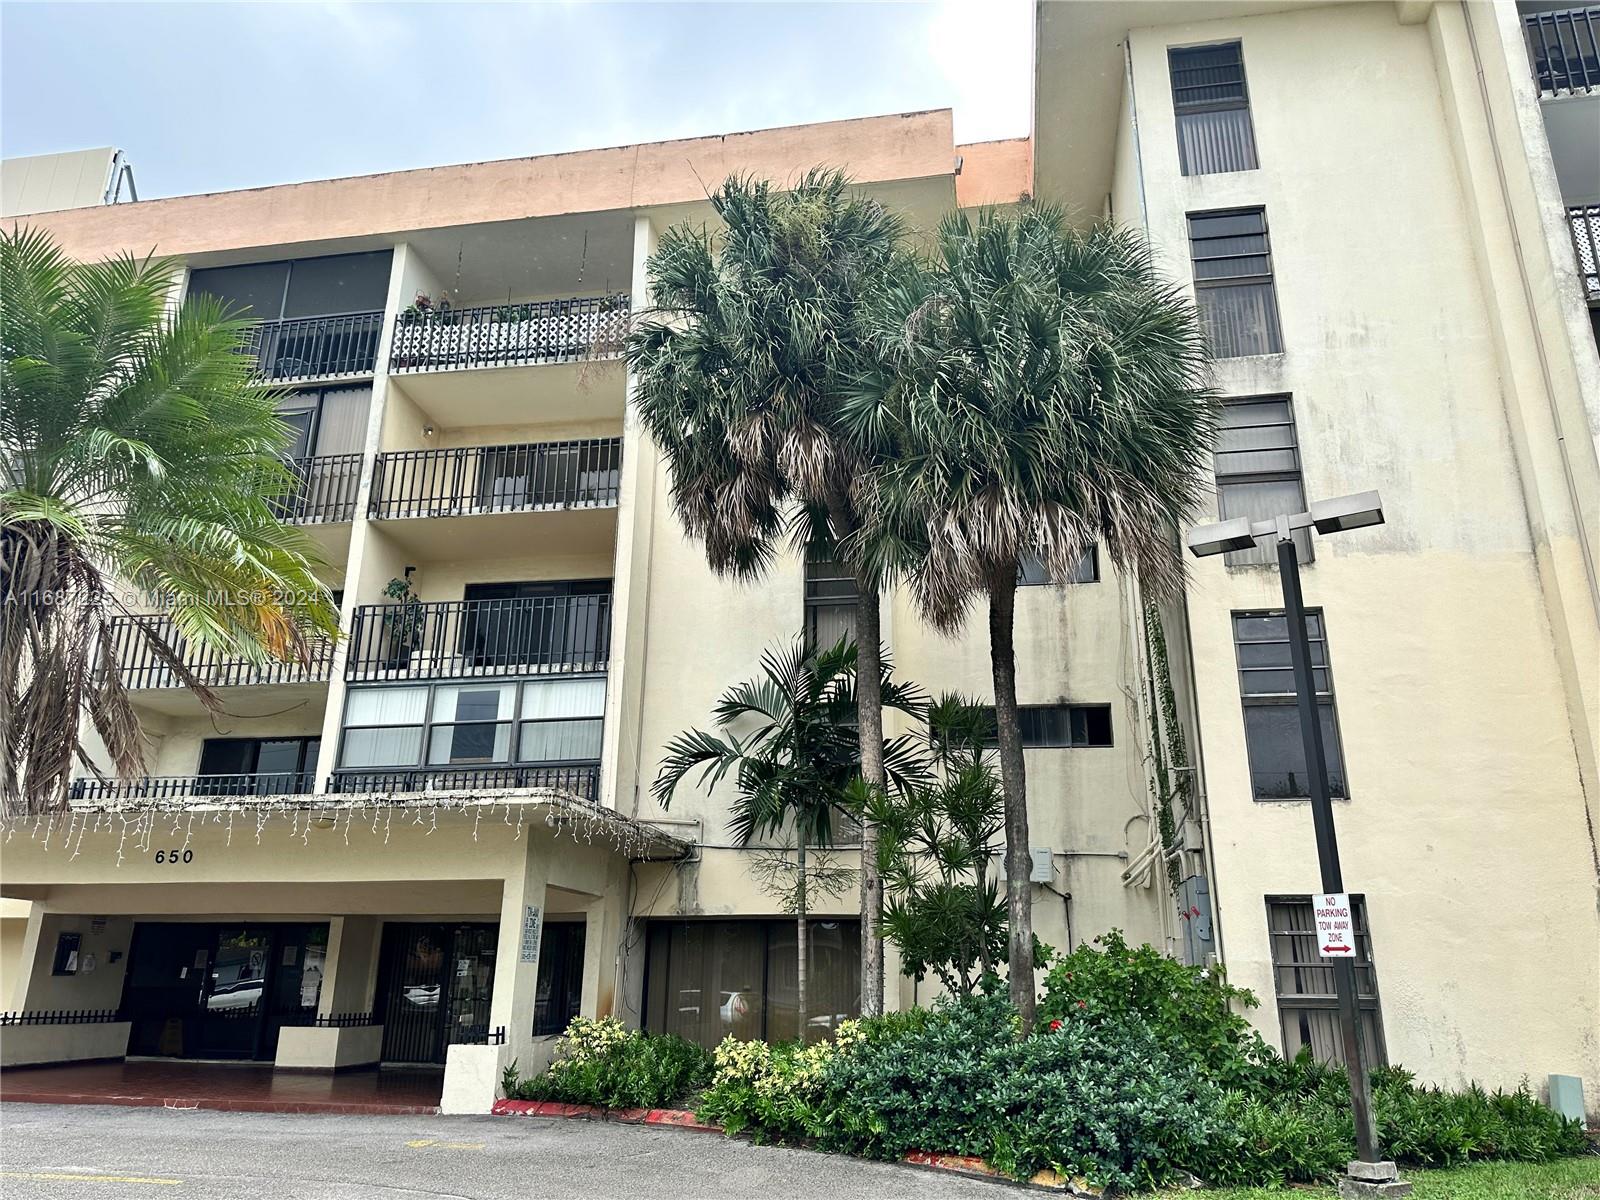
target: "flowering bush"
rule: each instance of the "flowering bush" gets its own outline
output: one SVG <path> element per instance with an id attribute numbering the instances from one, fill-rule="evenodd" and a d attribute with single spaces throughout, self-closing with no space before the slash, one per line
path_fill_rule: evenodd
<path id="1" fill-rule="evenodd" d="M 672 1035 L 651 1035 L 628 1029 L 614 1017 L 594 1020 L 575 1018 L 555 1045 L 555 1058 L 546 1072 L 525 1081 L 516 1077 L 514 1064 L 507 1072 L 503 1089 L 509 1098 L 595 1105 L 610 1108 L 657 1108 L 678 1102 L 711 1079 L 711 1056 L 703 1048 Z"/>
<path id="2" fill-rule="evenodd" d="M 838 1055 L 847 1054 L 860 1040 L 860 1022 L 843 1021 L 835 1031 L 834 1040 L 804 1047 L 791 1043 L 772 1045 L 726 1038 L 714 1053 L 715 1075 L 697 1110 L 701 1119 L 721 1124 L 731 1133 L 749 1132 L 760 1140 L 790 1140 L 812 1135 L 817 1125 L 816 1105 L 831 1063 Z"/>

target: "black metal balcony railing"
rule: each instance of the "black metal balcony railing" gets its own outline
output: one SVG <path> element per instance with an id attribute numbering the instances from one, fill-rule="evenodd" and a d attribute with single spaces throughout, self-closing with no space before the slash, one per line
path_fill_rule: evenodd
<path id="1" fill-rule="evenodd" d="M 603 671 L 608 665 L 611 600 L 610 594 L 359 606 L 355 611 L 348 649 L 346 678 L 352 680 L 378 678 L 440 678 Z"/>
<path id="2" fill-rule="evenodd" d="M 1575 252 L 1578 269 L 1583 283 L 1585 299 L 1591 303 L 1600 302 L 1600 205 L 1583 205 L 1567 208 L 1566 213 Z"/>
<path id="3" fill-rule="evenodd" d="M 371 515 L 380 518 L 444 516 L 472 513 L 523 511 L 533 509 L 613 506 L 618 502 L 622 439 L 608 438 L 531 444 L 392 452 L 378 456 L 372 494 Z"/>
<path id="4" fill-rule="evenodd" d="M 330 791 L 341 794 L 364 793 L 400 794 L 433 792 L 541 788 L 565 792 L 585 801 L 597 803 L 599 798 L 599 766 L 565 767 L 539 766 L 511 766 L 468 770 L 452 769 L 420 769 L 401 771 L 360 771 L 338 772 L 331 777 Z"/>
<path id="5" fill-rule="evenodd" d="M 388 370 L 394 373 L 445 370 L 482 366 L 501 366 L 607 357 L 621 353 L 628 328 L 630 301 L 626 294 L 487 306 L 397 316 Z"/>
<path id="6" fill-rule="evenodd" d="M 283 521 L 293 524 L 319 524 L 351 521 L 354 516 L 363 455 L 353 454 L 319 456 L 292 460 L 287 464 L 297 480 L 294 492 L 277 500 L 275 504 Z"/>
<path id="7" fill-rule="evenodd" d="M 374 371 L 383 321 L 382 311 L 259 322 L 252 328 L 247 350 L 257 358 L 259 376 L 272 381 L 290 381 L 368 375 Z"/>
<path id="8" fill-rule="evenodd" d="M 1525 34 L 1536 81 L 1541 94 L 1587 93 L 1600 87 L 1600 5 L 1565 10 L 1528 13 L 1524 17 Z"/>
<path id="9" fill-rule="evenodd" d="M 175 776 L 149 776 L 127 781 L 116 780 L 82 779 L 73 781 L 69 794 L 71 800 L 108 801 L 219 797 L 274 796 L 308 794 L 314 790 L 316 779 L 314 772 L 271 772 L 267 773 Z"/>
<path id="10" fill-rule="evenodd" d="M 126 689 L 159 689 L 185 686 L 166 661 L 156 655 L 146 638 L 136 626 L 153 623 L 158 635 L 175 649 L 180 660 L 207 686 L 222 687 L 325 681 L 330 675 L 332 646 L 325 638 L 312 640 L 310 662 L 270 660 L 260 665 L 209 647 L 197 647 L 186 644 L 167 617 L 136 618 L 124 617 L 110 621 L 112 659 L 119 665 Z"/>

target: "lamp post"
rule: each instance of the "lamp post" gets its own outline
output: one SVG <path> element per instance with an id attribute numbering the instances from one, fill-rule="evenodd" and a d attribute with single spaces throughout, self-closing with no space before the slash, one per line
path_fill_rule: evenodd
<path id="1" fill-rule="evenodd" d="M 1189 550 L 1198 557 L 1254 548 L 1267 538 L 1275 542 L 1303 747 L 1309 780 L 1310 801 L 1323 893 L 1345 892 L 1330 795 L 1326 757 L 1319 715 L 1294 534 L 1301 529 L 1330 534 L 1384 523 L 1379 493 L 1370 491 L 1311 504 L 1308 512 L 1280 515 L 1261 521 L 1239 518 L 1191 529 L 1187 539 Z M 1381 1162 L 1359 1016 L 1354 957 L 1332 957 L 1331 962 L 1356 1135 L 1358 1160 L 1349 1163 L 1347 1178 L 1341 1181 L 1341 1194 L 1405 1195 L 1410 1185 L 1399 1183 L 1393 1162 Z"/>

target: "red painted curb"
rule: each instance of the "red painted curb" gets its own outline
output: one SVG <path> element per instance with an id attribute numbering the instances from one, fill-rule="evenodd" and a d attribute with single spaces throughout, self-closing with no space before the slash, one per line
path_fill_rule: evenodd
<path id="1" fill-rule="evenodd" d="M 527 1101 L 502 1099 L 495 1102 L 491 1111 L 493 1115 L 547 1117 L 581 1119 L 598 1119 L 630 1124 L 661 1125 L 696 1131 L 723 1132 L 723 1126 L 703 1123 L 689 1110 L 632 1108 L 607 1110 L 599 1107 L 546 1101 Z"/>

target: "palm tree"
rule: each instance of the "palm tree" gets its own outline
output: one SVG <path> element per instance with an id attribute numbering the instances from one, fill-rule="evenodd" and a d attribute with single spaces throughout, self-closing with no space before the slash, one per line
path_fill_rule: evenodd
<path id="1" fill-rule="evenodd" d="M 1010 992 L 1030 1028 L 1034 1002 L 1026 782 L 1017 704 L 1013 619 L 1018 570 L 1033 555 L 1060 579 L 1096 544 L 1120 571 L 1132 573 L 1151 598 L 1180 588 L 1184 571 L 1174 532 L 1201 504 L 1215 414 L 1204 347 L 1192 304 L 1158 275 L 1140 238 L 1106 224 L 1076 231 L 1054 206 L 1029 207 L 1013 213 L 956 214 L 942 222 L 932 263 L 908 265 L 886 284 L 876 335 L 890 369 L 866 375 L 847 408 L 858 436 L 897 443 L 874 476 L 882 519 L 901 543 L 915 546 L 907 578 L 917 606 L 936 627 L 953 632 L 980 596 L 987 604 L 999 757 L 1005 793 Z"/>
<path id="2" fill-rule="evenodd" d="M 835 818 L 852 814 L 852 786 L 859 780 L 857 740 L 851 728 L 857 709 L 858 666 L 855 646 L 846 639 L 826 650 L 812 651 L 800 639 L 790 646 L 762 653 L 758 678 L 732 686 L 718 700 L 713 711 L 719 734 L 690 729 L 668 742 L 651 792 L 664 809 L 686 776 L 699 769 L 699 784 L 712 790 L 731 774 L 736 793 L 731 809 L 730 832 L 743 847 L 757 837 L 793 833 L 796 849 L 796 880 L 793 907 L 797 915 L 797 1003 L 800 1038 L 806 1035 L 808 934 L 807 847 L 831 845 Z M 922 780 L 922 767 L 908 738 L 896 738 L 885 746 L 885 775 L 898 786 L 909 787 Z M 892 681 L 884 670 L 877 683 L 884 704 L 914 715 L 923 703 L 915 689 Z"/>
<path id="3" fill-rule="evenodd" d="M 221 647 L 253 660 L 308 658 L 307 633 L 337 633 L 330 593 L 311 571 L 308 540 L 276 519 L 271 502 L 295 485 L 280 456 L 291 440 L 270 392 L 252 383 L 247 322 L 231 319 L 212 301 L 200 297 L 167 314 L 174 263 L 125 256 L 92 265 L 73 262 L 42 232 L 17 228 L 0 235 L 0 585 L 4 616 L 0 642 L 0 797 L 8 814 L 64 807 L 85 719 L 100 734 L 116 772 L 125 779 L 143 771 L 144 746 L 136 713 L 122 685 L 108 626 L 131 590 L 165 599 L 173 630 L 186 642 Z M 157 620 L 136 625 L 146 647 L 211 705 L 216 700 L 187 669 Z"/>
<path id="4" fill-rule="evenodd" d="M 843 174 L 817 169 L 785 191 L 763 181 L 730 178 L 709 198 L 722 230 L 677 226 L 666 231 L 647 267 L 655 313 L 635 330 L 627 346 L 639 416 L 671 467 L 671 502 L 688 534 L 703 541 L 710 566 L 718 573 L 754 579 L 765 572 L 785 534 L 793 547 L 833 552 L 849 538 L 858 543 L 870 527 L 860 503 L 869 454 L 843 427 L 839 412 L 843 393 L 864 367 L 863 317 L 866 297 L 882 278 L 903 234 L 902 221 L 879 203 L 852 192 Z M 855 633 L 862 665 L 857 717 L 860 770 L 870 787 L 885 787 L 882 697 L 877 694 L 882 573 L 858 555 L 851 563 L 857 591 Z M 876 868 L 876 828 L 869 820 L 863 828 L 861 896 L 864 1013 L 878 1013 L 882 1008 L 881 883 Z"/>

